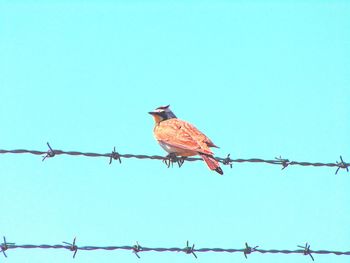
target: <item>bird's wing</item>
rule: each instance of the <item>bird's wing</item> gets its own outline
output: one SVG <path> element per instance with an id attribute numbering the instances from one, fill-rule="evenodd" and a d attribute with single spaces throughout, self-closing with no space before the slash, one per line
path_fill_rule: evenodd
<path id="1" fill-rule="evenodd" d="M 220 148 L 217 146 L 204 134 L 191 124 L 187 122 L 184 122 L 186 127 L 191 130 L 192 130 L 194 135 L 198 141 L 204 142 L 208 147 L 213 147 Z"/>
<path id="2" fill-rule="evenodd" d="M 187 150 L 194 151 L 206 154 L 211 155 L 213 154 L 209 148 L 205 140 L 206 136 L 202 133 L 194 126 L 184 121 L 175 118 L 160 122 L 155 128 L 155 135 L 157 140 L 165 143 L 171 146 Z"/>

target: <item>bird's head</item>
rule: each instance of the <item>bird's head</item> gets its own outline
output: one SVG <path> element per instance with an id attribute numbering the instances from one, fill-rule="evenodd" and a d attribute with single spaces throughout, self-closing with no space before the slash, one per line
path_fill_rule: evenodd
<path id="1" fill-rule="evenodd" d="M 162 121 L 167 120 L 172 118 L 176 118 L 175 114 L 170 110 L 170 105 L 166 105 L 168 106 L 161 106 L 155 109 L 154 111 L 148 113 L 151 114 L 154 118 L 155 122 L 158 123 Z"/>

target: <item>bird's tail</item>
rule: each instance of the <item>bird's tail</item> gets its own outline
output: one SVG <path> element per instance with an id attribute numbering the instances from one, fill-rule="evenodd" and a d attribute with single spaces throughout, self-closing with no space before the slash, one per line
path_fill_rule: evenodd
<path id="1" fill-rule="evenodd" d="M 219 165 L 219 163 L 213 156 L 202 154 L 200 154 L 201 157 L 206 163 L 209 168 L 210 169 L 215 171 L 221 175 L 223 175 L 223 172 Z"/>

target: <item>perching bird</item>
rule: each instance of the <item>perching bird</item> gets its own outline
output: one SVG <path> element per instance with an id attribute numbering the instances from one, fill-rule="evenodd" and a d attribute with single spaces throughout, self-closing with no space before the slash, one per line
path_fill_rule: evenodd
<path id="1" fill-rule="evenodd" d="M 185 121 L 178 119 L 170 109 L 169 106 L 162 106 L 149 113 L 154 117 L 155 122 L 154 135 L 160 146 L 170 154 L 174 154 L 178 156 L 184 157 L 198 155 L 203 159 L 211 170 L 214 170 L 222 176 L 223 172 L 219 165 L 219 162 L 213 157 L 213 153 L 209 147 L 214 147 L 218 148 L 210 139 L 191 124 Z"/>

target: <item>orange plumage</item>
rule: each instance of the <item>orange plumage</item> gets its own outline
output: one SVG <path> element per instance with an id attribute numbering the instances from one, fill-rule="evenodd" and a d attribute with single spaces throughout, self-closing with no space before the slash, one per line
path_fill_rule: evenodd
<path id="1" fill-rule="evenodd" d="M 176 154 L 178 156 L 189 156 L 200 155 L 211 170 L 214 170 L 220 174 L 224 174 L 219 165 L 219 162 L 213 157 L 213 153 L 209 147 L 217 147 L 210 139 L 191 124 L 185 121 L 176 118 L 176 116 L 170 111 L 169 106 L 157 108 L 155 112 L 150 112 L 154 117 L 155 120 L 154 135 L 159 143 L 167 152 Z"/>

